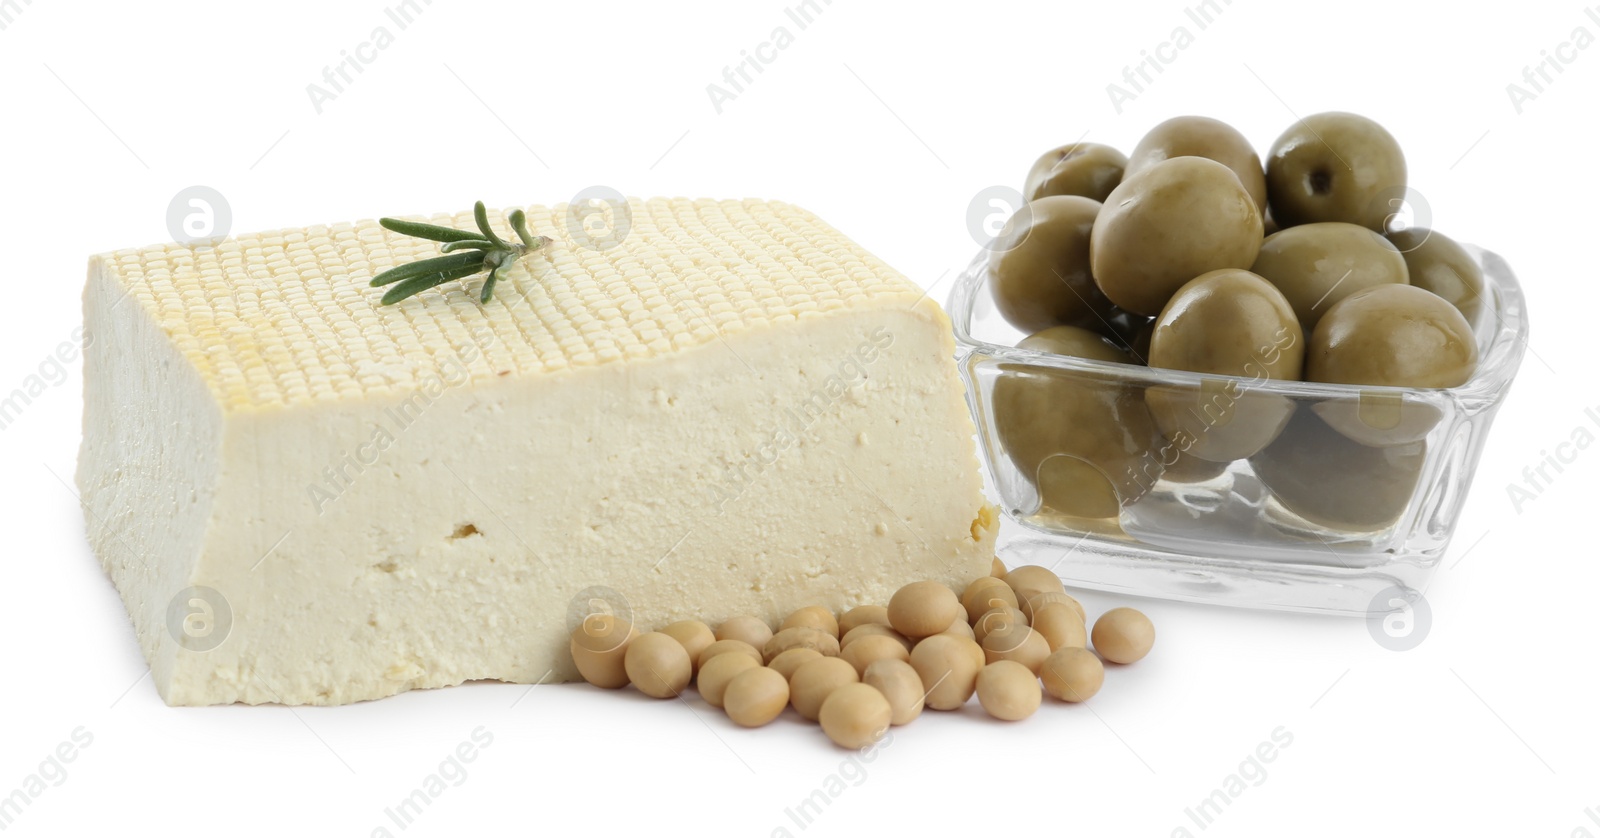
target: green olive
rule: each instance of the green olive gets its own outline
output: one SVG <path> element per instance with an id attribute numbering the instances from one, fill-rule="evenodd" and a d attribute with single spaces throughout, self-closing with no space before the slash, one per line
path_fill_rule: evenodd
<path id="1" fill-rule="evenodd" d="M 1440 407 L 1423 395 L 1377 388 L 1397 387 L 1432 388 L 1456 386 L 1472 376 L 1478 351 L 1472 326 L 1457 306 L 1417 286 L 1378 286 L 1347 298 L 1328 311 L 1312 335 L 1307 364 L 1307 379 L 1365 386 L 1347 397 L 1327 399 L 1312 408 L 1326 423 L 1351 440 L 1370 446 L 1391 446 L 1423 440 L 1444 416 Z M 1357 300 L 1378 291 L 1372 299 Z"/>
<path id="2" fill-rule="evenodd" d="M 994 420 L 1002 448 L 1021 473 L 1039 492 L 1043 512 L 1077 518 L 1096 519 L 1116 517 L 1122 506 L 1143 496 L 1160 471 L 1150 454 L 1159 439 L 1139 391 L 1113 376 L 1036 366 L 1002 365 L 1002 374 L 994 386 L 993 404 Z M 1051 329 L 1020 342 L 1019 347 L 1129 364 L 1131 358 L 1092 332 L 1068 326 Z"/>
<path id="3" fill-rule="evenodd" d="M 1381 233 L 1394 208 L 1388 201 L 1403 194 L 1407 179 L 1406 160 L 1396 139 L 1378 123 L 1358 115 L 1336 111 L 1311 115 L 1292 124 L 1272 145 L 1266 164 L 1268 199 L 1274 219 L 1285 229 L 1307 223 L 1335 221 L 1356 224 Z"/>
<path id="4" fill-rule="evenodd" d="M 1254 262 L 1262 240 L 1262 218 L 1253 200 L 1232 170 L 1218 162 L 1201 157 L 1180 157 L 1160 162 L 1124 180 L 1107 199 L 1090 233 L 1090 272 L 1106 297 L 1119 306 L 1142 315 L 1158 314 L 1178 287 L 1205 272 L 1225 268 L 1248 268 Z"/>
<path id="5" fill-rule="evenodd" d="M 1150 367 L 1224 375 L 1262 377 L 1281 380 L 1298 380 L 1304 353 L 1304 338 L 1296 314 L 1283 292 L 1251 271 L 1228 269 L 1208 272 L 1181 286 L 1157 317 L 1150 348 Z"/>
<path id="6" fill-rule="evenodd" d="M 1407 284 L 1408 278 L 1407 263 L 1396 247 L 1383 237 L 1363 227 L 1341 222 L 1322 222 L 1293 227 L 1275 234 L 1265 240 L 1251 270 L 1276 286 L 1291 303 L 1305 333 L 1309 334 L 1319 320 L 1333 305 L 1357 291 L 1383 284 Z"/>
<path id="7" fill-rule="evenodd" d="M 1150 366 L 1255 380 L 1298 380 L 1306 343 L 1294 312 L 1282 294 L 1262 278 L 1242 269 L 1209 271 L 1181 287 L 1156 320 L 1150 348 Z M 1155 423 L 1182 454 L 1213 462 L 1229 462 L 1258 452 L 1275 438 L 1295 408 L 1288 398 L 1274 394 L 1247 392 L 1248 386 L 1234 379 L 1208 379 L 1200 385 L 1163 385 L 1151 387 L 1145 396 Z"/>
<path id="8" fill-rule="evenodd" d="M 993 245 L 994 265 L 991 290 L 998 310 L 1006 320 L 1027 334 L 1058 325 L 1097 325 L 1112 308 L 1093 280 L 1089 268 L 1090 234 L 1101 205 L 1089 198 L 1056 196 L 1029 202 L 1008 220 Z"/>
<path id="9" fill-rule="evenodd" d="M 1407 266 L 1410 284 L 1428 290 L 1456 306 L 1470 325 L 1476 327 L 1482 311 L 1485 286 L 1482 271 L 1476 260 L 1457 242 L 1437 231 L 1424 228 L 1410 228 L 1388 234 L 1387 238 L 1401 253 Z"/>
<path id="10" fill-rule="evenodd" d="M 1313 333 L 1307 354 L 1306 371 L 1308 380 L 1344 384 L 1422 388 L 1450 388 L 1466 382 L 1475 370 L 1479 352 L 1472 329 L 1456 307 L 1429 291 L 1409 285 L 1382 285 L 1355 293 L 1330 308 Z"/>
<path id="11" fill-rule="evenodd" d="M 1032 166 L 1025 181 L 1024 198 L 1029 201 L 1048 196 L 1081 196 L 1100 202 L 1122 181 L 1127 159 L 1122 153 L 1111 147 L 1095 143 L 1074 143 L 1055 148 L 1040 156 Z"/>
<path id="12" fill-rule="evenodd" d="M 1309 409 L 1300 409 L 1274 443 L 1249 460 L 1256 475 L 1286 509 L 1316 525 L 1339 530 L 1376 531 L 1393 524 L 1407 508 L 1425 461 L 1425 442 L 1380 448 L 1361 445 L 1333 429 Z"/>
<path id="13" fill-rule="evenodd" d="M 1346 396 L 1330 398 L 1312 405 L 1310 409 L 1331 427 L 1355 442 L 1374 447 L 1394 446 L 1424 440 L 1443 417 L 1442 409 L 1426 397 L 1407 391 L 1398 391 L 1387 388 L 1350 388 L 1355 391 Z"/>
<path id="14" fill-rule="evenodd" d="M 1262 162 L 1249 141 L 1234 128 L 1219 120 L 1198 116 L 1178 116 L 1160 123 L 1143 137 L 1130 155 L 1124 176 L 1131 176 L 1167 159 L 1185 156 L 1201 157 L 1217 161 L 1233 171 L 1251 197 L 1259 212 L 1264 212 L 1267 206 L 1267 190 Z"/>
<path id="15" fill-rule="evenodd" d="M 1162 434 L 1172 443 L 1173 451 L 1162 448 L 1157 461 L 1165 463 L 1176 457 L 1188 456 L 1214 463 L 1224 464 L 1253 455 L 1274 440 L 1294 410 L 1294 403 L 1284 396 L 1256 391 L 1236 378 L 1207 378 L 1198 385 L 1154 385 L 1145 393 L 1148 408 Z"/>
<path id="16" fill-rule="evenodd" d="M 1070 326 L 1059 326 L 1043 330 L 1018 342 L 1018 347 L 1037 351 L 1116 363 L 1130 363 L 1130 356 L 1102 335 L 1085 328 Z"/>

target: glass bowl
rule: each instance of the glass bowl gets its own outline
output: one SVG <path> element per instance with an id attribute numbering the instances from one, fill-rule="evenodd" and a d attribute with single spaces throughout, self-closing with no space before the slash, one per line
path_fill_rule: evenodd
<path id="1" fill-rule="evenodd" d="M 958 279 L 948 304 L 958 344 L 958 360 L 990 481 L 1008 518 L 1021 526 L 1002 536 L 1001 557 L 1010 565 L 1039 563 L 1079 587 L 1140 595 L 1254 607 L 1366 615 L 1391 612 L 1417 599 L 1448 547 L 1493 417 L 1505 398 L 1526 347 L 1528 329 L 1522 290 L 1503 258 L 1467 245 L 1485 273 L 1486 298 L 1475 328 L 1480 350 L 1479 366 L 1469 382 L 1452 389 L 1368 387 L 1216 376 L 1097 361 L 1015 347 L 1024 336 L 1001 317 L 992 300 L 990 251 L 980 252 Z"/>

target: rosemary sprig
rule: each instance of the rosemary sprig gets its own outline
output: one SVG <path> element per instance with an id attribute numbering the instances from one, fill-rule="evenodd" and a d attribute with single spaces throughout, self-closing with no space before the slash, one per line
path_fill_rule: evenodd
<path id="1" fill-rule="evenodd" d="M 479 231 L 466 231 L 437 225 L 383 217 L 378 221 L 384 228 L 401 234 L 443 243 L 441 250 L 444 255 L 396 267 L 378 274 L 369 282 L 372 287 L 395 285 L 382 296 L 381 304 L 388 305 L 449 281 L 469 277 L 485 270 L 489 272 L 480 292 L 480 302 L 486 304 L 492 299 L 493 290 L 502 273 L 521 256 L 550 244 L 549 237 L 531 235 L 525 214 L 521 209 L 512 211 L 508 219 L 519 241 L 508 242 L 499 237 L 489 224 L 485 204 L 480 201 L 475 204 L 474 215 Z"/>

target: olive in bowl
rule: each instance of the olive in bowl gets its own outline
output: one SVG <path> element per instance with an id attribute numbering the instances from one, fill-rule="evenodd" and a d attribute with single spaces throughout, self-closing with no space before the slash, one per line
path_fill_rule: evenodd
<path id="1" fill-rule="evenodd" d="M 1415 227 L 1389 233 L 1385 236 L 1400 252 L 1406 263 L 1410 284 L 1434 293 L 1454 305 L 1463 315 L 1471 326 L 1476 327 L 1483 310 L 1484 278 L 1481 268 L 1460 244 L 1436 230 Z"/>
<path id="2" fill-rule="evenodd" d="M 1090 268 L 1095 281 L 1111 303 L 1144 316 L 1158 314 L 1181 285 L 1210 270 L 1251 267 L 1262 243 L 1262 218 L 1255 204 L 1232 170 L 1220 163 L 1202 157 L 1178 157 L 1160 162 L 1126 179 L 1109 195 L 1090 233 Z"/>
<path id="3" fill-rule="evenodd" d="M 1283 294 L 1262 278 L 1242 269 L 1209 271 L 1181 287 L 1156 320 L 1150 347 L 1149 366 L 1229 377 L 1203 380 L 1199 385 L 1166 384 L 1149 387 L 1145 397 L 1159 430 L 1184 453 L 1209 462 L 1228 462 L 1253 455 L 1273 441 L 1295 408 L 1291 400 L 1281 395 L 1249 391 L 1246 380 L 1298 380 L 1306 344 L 1296 316 Z"/>
<path id="4" fill-rule="evenodd" d="M 1285 229 L 1307 223 L 1334 221 L 1356 224 L 1381 233 L 1394 210 L 1388 200 L 1403 193 L 1408 178 L 1404 154 L 1394 137 L 1375 121 L 1355 114 L 1339 112 L 1313 114 L 1296 122 L 1273 143 L 1266 162 L 1268 200 L 1274 220 Z"/>
<path id="5" fill-rule="evenodd" d="M 1383 284 L 1406 284 L 1408 280 L 1407 264 L 1399 250 L 1385 238 L 1361 226 L 1339 222 L 1320 222 L 1291 227 L 1265 239 L 1251 270 L 1276 286 L 1292 305 L 1304 331 L 1309 335 L 1323 314 L 1333 305 L 1357 291 Z"/>
<path id="6" fill-rule="evenodd" d="M 1458 309 L 1434 293 L 1409 285 L 1382 285 L 1355 293 L 1331 307 L 1314 329 L 1306 359 L 1306 380 L 1341 384 L 1419 388 L 1450 388 L 1466 383 L 1476 368 L 1479 352 L 1472 329 Z"/>
<path id="7" fill-rule="evenodd" d="M 1423 442 L 1381 447 L 1363 445 L 1335 430 L 1311 410 L 1298 410 L 1274 442 L 1249 460 L 1255 474 L 1285 508 L 1315 525 L 1342 531 L 1370 531 L 1382 529 L 1394 523 L 1407 509 L 1424 466 L 1426 449 Z"/>
<path id="8" fill-rule="evenodd" d="M 1001 446 L 1019 470 L 1038 490 L 1042 511 L 1079 519 L 1115 519 L 1123 505 L 1135 501 L 1149 489 L 1138 477 L 1148 471 L 1152 448 L 1160 441 L 1140 392 L 1113 373 L 1103 375 L 1021 364 L 1007 370 L 994 384 L 993 419 Z M 1020 348 L 1113 363 L 1133 363 L 1130 357 L 1098 334 L 1083 328 L 1059 325 L 1018 342 Z"/>
<path id="9" fill-rule="evenodd" d="M 1162 122 L 1144 136 L 1129 156 L 1124 176 L 1131 176 L 1167 159 L 1188 156 L 1207 158 L 1221 163 L 1234 172 L 1260 212 L 1264 213 L 1267 206 L 1267 190 L 1262 162 L 1250 142 L 1238 131 L 1222 121 L 1202 116 L 1179 116 Z"/>
<path id="10" fill-rule="evenodd" d="M 1040 156 L 1032 166 L 1026 178 L 1023 193 L 1026 200 L 1031 201 L 1042 197 L 1076 195 L 1102 202 L 1122 180 L 1128 159 L 1114 148 L 1100 144 L 1079 142 L 1057 147 Z"/>
<path id="11" fill-rule="evenodd" d="M 991 289 L 997 309 L 1008 322 L 1029 334 L 1059 325 L 1098 325 L 1111 311 L 1111 305 L 1096 285 L 1090 273 L 1090 233 L 1102 205 L 1090 199 L 1077 196 L 1051 196 L 1029 202 L 1008 219 L 992 246 L 994 273 Z"/>
<path id="12" fill-rule="evenodd" d="M 1312 334 L 1306 361 L 1306 380 L 1378 388 L 1451 388 L 1465 383 L 1477 369 L 1478 349 L 1472 328 L 1457 308 L 1429 291 L 1409 285 L 1382 285 L 1353 294 L 1329 309 Z M 1391 445 L 1422 440 L 1439 421 L 1442 412 L 1434 405 L 1394 390 L 1372 389 L 1317 404 L 1314 409 L 1324 421 L 1350 439 L 1368 445 Z"/>

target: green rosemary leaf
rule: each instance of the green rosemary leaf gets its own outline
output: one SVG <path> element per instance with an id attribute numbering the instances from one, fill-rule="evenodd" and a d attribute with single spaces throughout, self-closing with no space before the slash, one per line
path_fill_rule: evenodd
<path id="1" fill-rule="evenodd" d="M 528 228 L 525 212 L 520 209 L 516 209 L 509 215 L 509 222 L 525 246 L 529 249 L 537 249 L 540 245 L 536 243 Z"/>
<path id="2" fill-rule="evenodd" d="M 484 238 L 479 233 L 424 223 L 391 218 L 380 218 L 379 222 L 384 228 L 404 235 L 441 242 L 450 242 Z"/>
<path id="3" fill-rule="evenodd" d="M 479 200 L 474 207 L 474 219 L 478 228 L 476 232 L 390 218 L 379 219 L 384 228 L 398 233 L 443 243 L 441 256 L 394 268 L 379 274 L 370 281 L 371 286 L 395 285 L 382 296 L 382 304 L 391 304 L 448 281 L 488 271 L 480 296 L 482 303 L 488 303 L 502 272 L 524 254 L 553 244 L 549 237 L 533 235 L 528 228 L 524 210 L 514 210 L 506 217 L 521 243 L 512 244 L 498 236 L 490 225 L 485 204 Z"/>
<path id="4" fill-rule="evenodd" d="M 498 280 L 500 272 L 502 268 L 498 267 L 490 271 L 483 285 L 480 296 L 480 303 L 487 304 L 492 298 L 493 290 Z"/>
<path id="5" fill-rule="evenodd" d="M 492 243 L 483 239 L 468 239 L 444 244 L 441 248 L 441 252 L 446 253 L 450 253 L 467 249 L 488 250 L 494 247 Z"/>
<path id="6" fill-rule="evenodd" d="M 510 247 L 494 231 L 488 221 L 486 207 L 482 200 L 475 203 L 474 213 L 475 219 L 482 233 L 482 237 L 499 247 Z"/>
<path id="7" fill-rule="evenodd" d="M 436 272 L 410 278 L 391 288 L 382 298 L 382 304 L 386 305 L 394 303 L 451 280 L 464 278 L 482 271 L 482 265 L 473 265 L 465 267 Z"/>
<path id="8" fill-rule="evenodd" d="M 373 288 L 441 271 L 447 271 L 469 266 L 476 270 L 480 270 L 485 256 L 485 252 L 477 250 L 447 255 L 399 266 L 379 274 L 369 282 Z"/>

